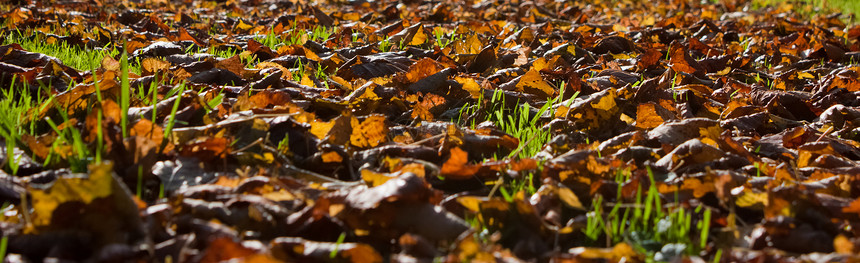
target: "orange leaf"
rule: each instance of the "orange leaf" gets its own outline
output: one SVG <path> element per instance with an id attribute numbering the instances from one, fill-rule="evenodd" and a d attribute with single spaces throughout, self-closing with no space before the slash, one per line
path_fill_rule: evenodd
<path id="1" fill-rule="evenodd" d="M 410 66 L 408 70 L 405 74 L 408 83 L 414 83 L 418 81 L 436 73 L 442 70 L 442 66 L 437 62 L 430 58 L 424 58 L 419 60 Z"/>
<path id="2" fill-rule="evenodd" d="M 468 165 L 468 153 L 457 147 L 450 149 L 450 156 L 448 160 L 444 163 L 441 169 L 441 173 L 446 176 L 454 176 L 463 178 L 463 177 L 467 178 L 473 176 L 481 167 L 473 165 Z"/>
<path id="3" fill-rule="evenodd" d="M 649 129 L 654 128 L 662 124 L 666 121 L 661 115 L 657 113 L 657 108 L 661 107 L 652 102 L 641 104 L 637 106 L 636 121 L 635 126 L 639 128 L 645 129 Z"/>

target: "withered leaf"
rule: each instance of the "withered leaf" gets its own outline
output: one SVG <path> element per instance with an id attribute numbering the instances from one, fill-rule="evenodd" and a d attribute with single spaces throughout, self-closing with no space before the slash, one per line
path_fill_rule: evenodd
<path id="1" fill-rule="evenodd" d="M 654 128 L 662 124 L 666 121 L 673 119 L 674 117 L 670 112 L 661 106 L 655 103 L 646 103 L 640 104 L 637 108 L 636 117 L 636 127 L 644 129 Z"/>
<path id="2" fill-rule="evenodd" d="M 63 233 L 70 230 L 83 231 L 87 233 L 90 238 L 86 245 L 99 249 L 105 245 L 119 243 L 131 244 L 142 241 L 144 237 L 143 226 L 138 216 L 137 206 L 133 200 L 131 194 L 119 178 L 112 171 L 113 167 L 111 163 L 90 165 L 90 173 L 86 175 L 77 174 L 58 177 L 52 182 L 43 185 L 29 184 L 28 189 L 32 199 L 31 203 L 33 210 L 31 217 L 32 228 L 27 230 L 31 234 Z"/>
<path id="3" fill-rule="evenodd" d="M 382 257 L 370 246 L 366 244 L 356 243 L 344 243 L 322 242 L 309 241 L 299 238 L 279 238 L 272 241 L 273 254 L 278 260 L 287 261 L 327 261 L 335 259 L 339 262 L 351 262 L 355 263 L 364 262 L 383 262 Z"/>
<path id="4" fill-rule="evenodd" d="M 168 62 L 157 58 L 149 57 L 141 60 L 141 66 L 142 72 L 144 76 L 155 74 L 157 72 L 163 72 L 170 68 L 171 64 Z"/>
<path id="5" fill-rule="evenodd" d="M 516 85 L 517 90 L 523 92 L 537 95 L 544 98 L 553 96 L 555 94 L 555 90 L 548 84 L 538 72 L 537 70 L 530 70 L 520 77 Z"/>
<path id="6" fill-rule="evenodd" d="M 165 57 L 176 54 L 180 54 L 184 53 L 182 47 L 178 45 L 171 42 L 160 41 L 158 42 L 154 42 L 140 49 L 134 51 L 133 55 L 141 59 L 149 57 Z"/>
<path id="7" fill-rule="evenodd" d="M 0 107 L 7 113 L 0 131 L 0 199 L 5 202 L 0 219 L 9 261 L 118 262 L 180 261 L 315 262 L 463 262 L 718 261 L 733 262 L 858 261 L 860 213 L 860 66 L 860 26 L 848 24 L 851 7 L 835 10 L 794 1 L 777 1 L 762 7 L 739 0 L 705 1 L 476 1 L 467 5 L 450 1 L 264 1 L 93 0 L 35 1 L 4 1 L 0 15 L 8 29 L 0 33 Z"/>
<path id="8" fill-rule="evenodd" d="M 350 141 L 352 145 L 361 148 L 375 147 L 387 139 L 388 127 L 385 122 L 386 118 L 381 115 L 372 115 L 360 122 L 356 118 L 351 119 L 352 133 L 350 136 Z"/>
<path id="9" fill-rule="evenodd" d="M 408 70 L 405 74 L 408 83 L 414 83 L 429 76 L 434 74 L 442 69 L 441 65 L 433 60 L 429 58 L 424 58 L 419 60 L 410 66 Z"/>
<path id="10" fill-rule="evenodd" d="M 450 149 L 450 155 L 447 161 L 446 160 L 441 169 L 441 173 L 446 176 L 465 177 L 470 177 L 476 173 L 480 167 L 478 166 L 468 164 L 468 153 L 458 147 Z"/>

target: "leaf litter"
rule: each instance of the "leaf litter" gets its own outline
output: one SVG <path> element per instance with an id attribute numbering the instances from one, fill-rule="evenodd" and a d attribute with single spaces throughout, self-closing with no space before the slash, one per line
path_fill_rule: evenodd
<path id="1" fill-rule="evenodd" d="M 257 262 L 520 261 L 856 261 L 860 245 L 860 195 L 858 181 L 860 154 L 860 67 L 860 27 L 844 23 L 839 14 L 806 16 L 793 12 L 797 3 L 787 2 L 752 11 L 747 1 L 487 1 L 470 3 L 397 1 L 317 2 L 295 1 L 72 1 L 49 3 L 18 1 L 3 3 L 0 60 L 3 118 L 0 192 L 3 202 L 2 228 L 7 261 L 22 262 L 51 260 L 94 261 L 214 262 L 233 260 Z"/>

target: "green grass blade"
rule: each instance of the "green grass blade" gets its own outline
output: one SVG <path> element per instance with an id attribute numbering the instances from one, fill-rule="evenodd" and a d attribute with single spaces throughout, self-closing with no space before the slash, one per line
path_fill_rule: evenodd
<path id="1" fill-rule="evenodd" d="M 128 58 L 126 50 L 124 46 L 123 49 L 120 62 L 121 66 L 121 92 L 120 97 L 121 117 L 121 126 L 123 138 L 128 136 L 128 113 L 130 101 L 130 92 Z"/>

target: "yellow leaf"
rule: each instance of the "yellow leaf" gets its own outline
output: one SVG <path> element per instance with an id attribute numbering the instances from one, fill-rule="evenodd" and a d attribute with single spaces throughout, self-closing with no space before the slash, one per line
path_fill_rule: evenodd
<path id="1" fill-rule="evenodd" d="M 597 174 L 603 174 L 607 173 L 610 169 L 609 165 L 598 162 L 596 158 L 593 156 L 588 156 L 586 163 L 586 169 L 591 172 Z M 592 145 L 591 149 L 597 149 L 598 145 L 599 147 L 599 142 L 595 141 Z"/>
<path id="2" fill-rule="evenodd" d="M 637 257 L 638 254 L 636 252 L 633 248 L 633 247 L 626 243 L 623 242 L 616 245 L 612 248 L 612 252 L 614 261 L 616 261 L 627 258 L 627 259 L 631 259 Z"/>
<path id="3" fill-rule="evenodd" d="M 336 152 L 327 152 L 321 155 L 323 163 L 333 163 L 342 162 L 343 160 L 342 156 Z"/>
<path id="4" fill-rule="evenodd" d="M 301 83 L 299 84 L 311 87 L 315 87 L 315 84 L 310 78 L 307 74 L 303 75 L 302 75 L 301 79 Z"/>
<path id="5" fill-rule="evenodd" d="M 382 99 L 373 91 L 373 88 L 361 88 L 358 90 L 363 90 L 363 91 L 360 95 L 356 97 L 356 99 L 360 100 L 364 100 L 373 101 Z"/>
<path id="6" fill-rule="evenodd" d="M 263 254 L 255 254 L 243 258 L 239 261 L 242 262 L 251 262 L 268 263 L 272 263 L 283 262 L 277 259 L 276 259 L 269 255 Z"/>
<path id="7" fill-rule="evenodd" d="M 550 97 L 554 94 L 554 90 L 542 77 L 537 70 L 533 69 L 522 76 L 516 86 L 517 90 L 523 92 L 542 96 L 543 97 Z"/>
<path id="8" fill-rule="evenodd" d="M 570 110 L 567 106 L 561 105 L 559 105 L 554 114 L 554 117 L 557 118 L 563 118 L 569 114 Z"/>
<path id="9" fill-rule="evenodd" d="M 239 177 L 220 176 L 213 184 L 221 186 L 232 187 L 236 187 L 242 182 L 240 177 Z"/>
<path id="10" fill-rule="evenodd" d="M 636 117 L 637 115 L 636 123 L 636 127 L 644 129 L 649 129 L 654 128 L 660 125 L 665 121 L 657 112 L 657 105 L 653 103 L 644 103 L 638 105 L 637 110 Z"/>
<path id="11" fill-rule="evenodd" d="M 361 169 L 361 174 L 362 180 L 363 180 L 368 183 L 371 187 L 375 187 L 383 184 L 389 180 L 395 178 L 382 173 L 378 173 L 367 169 L 363 169 L 362 171 Z"/>
<path id="12" fill-rule="evenodd" d="M 385 123 L 385 116 L 381 115 L 373 115 L 368 117 L 359 124 L 359 122 L 355 117 L 351 121 L 353 129 L 350 137 L 350 141 L 353 146 L 365 148 L 375 147 L 387 139 L 388 128 Z"/>
<path id="13" fill-rule="evenodd" d="M 370 81 L 378 85 L 382 86 L 386 85 L 391 82 L 392 78 L 389 76 L 384 76 L 380 77 L 377 77 L 370 79 Z"/>
<path id="14" fill-rule="evenodd" d="M 720 148 L 719 147 L 719 144 L 713 139 L 709 138 L 705 137 L 707 138 L 703 138 L 699 140 L 705 144 Z"/>
<path id="15" fill-rule="evenodd" d="M 28 191 L 32 198 L 32 205 L 33 209 L 32 220 L 34 226 L 38 227 L 51 225 L 53 212 L 62 204 L 73 202 L 79 202 L 86 205 L 98 198 L 104 198 L 110 196 L 113 192 L 115 182 L 112 173 L 113 168 L 111 164 L 104 165 L 92 165 L 90 174 L 86 177 L 60 177 L 48 189 L 29 187 Z"/>
<path id="16" fill-rule="evenodd" d="M 639 55 L 631 54 L 627 54 L 621 53 L 623 54 L 614 54 L 612 55 L 614 59 L 628 59 L 637 57 Z"/>
<path id="17" fill-rule="evenodd" d="M 481 41 L 477 37 L 476 35 L 472 34 L 467 39 L 458 41 L 454 43 L 454 51 L 459 54 L 478 54 L 482 47 Z"/>
<path id="18" fill-rule="evenodd" d="M 592 104 L 592 107 L 597 110 L 600 110 L 608 112 L 613 112 L 617 109 L 615 100 L 616 96 L 614 92 L 610 90 L 609 95 L 601 97 L 600 99 L 596 104 Z"/>
<path id="19" fill-rule="evenodd" d="M 473 99 L 474 98 L 479 98 L 481 93 L 482 88 L 480 86 L 473 78 L 461 77 L 455 77 L 455 80 L 462 85 L 463 90 L 465 90 L 469 92 Z"/>
<path id="20" fill-rule="evenodd" d="M 239 19 L 239 23 L 237 25 L 236 23 L 235 29 L 237 29 L 243 31 L 248 31 L 254 28 L 253 27 L 253 26 L 246 23 L 241 19 Z"/>
<path id="21" fill-rule="evenodd" d="M 773 84 L 773 88 L 771 89 L 780 90 L 785 90 L 787 89 L 786 84 L 785 82 L 779 79 L 775 79 L 777 80 L 774 80 L 775 84 Z"/>
<path id="22" fill-rule="evenodd" d="M 558 188 L 558 194 L 561 201 L 565 203 L 567 205 L 573 208 L 581 210 L 585 210 L 585 209 L 582 204 L 578 198 L 573 192 L 572 190 L 566 187 L 562 186 Z"/>
<path id="23" fill-rule="evenodd" d="M 417 163 L 411 163 L 409 164 L 403 165 L 403 166 L 396 170 L 396 172 L 401 173 L 405 173 L 410 172 L 415 174 L 418 176 L 423 178 L 425 175 L 425 168 L 423 164 Z"/>
<path id="24" fill-rule="evenodd" d="M 469 261 L 469 259 L 473 259 L 477 258 L 475 254 L 481 253 L 480 246 L 473 237 L 469 236 L 461 241 L 458 245 L 459 255 L 458 255 L 461 261 Z M 476 260 L 476 262 L 481 262 L 479 261 Z"/>
<path id="25" fill-rule="evenodd" d="M 735 203 L 739 206 L 743 207 L 762 206 L 767 206 L 769 202 L 768 201 L 768 194 L 765 192 L 760 192 L 756 193 L 751 191 L 745 191 L 739 196 L 737 198 Z"/>
<path id="26" fill-rule="evenodd" d="M 342 19 L 350 21 L 357 21 L 361 18 L 361 14 L 352 12 L 350 13 L 343 14 Z"/>
<path id="27" fill-rule="evenodd" d="M 535 38 L 535 34 L 532 29 L 528 27 L 524 27 L 520 32 L 518 39 L 518 43 L 528 42 L 532 42 Z"/>
<path id="28" fill-rule="evenodd" d="M 305 57 L 307 58 L 314 61 L 320 61 L 320 59 L 318 55 L 306 47 L 302 46 L 303 51 L 304 49 Z M 335 57 L 334 55 L 332 60 L 337 60 L 336 55 Z"/>
<path id="29" fill-rule="evenodd" d="M 279 191 L 274 191 L 266 193 L 265 192 L 262 196 L 267 199 L 270 200 L 277 202 L 284 201 L 288 201 L 295 200 L 296 196 L 284 189 L 280 189 Z"/>
<path id="30" fill-rule="evenodd" d="M 843 235 L 839 234 L 833 241 L 835 250 L 837 253 L 844 254 L 854 254 L 855 248 L 854 243 L 849 239 Z"/>
<path id="31" fill-rule="evenodd" d="M 639 256 L 633 248 L 628 244 L 623 242 L 616 245 L 611 249 L 607 248 L 594 248 L 578 247 L 570 249 L 570 253 L 582 258 L 589 259 L 601 259 L 608 260 L 611 262 L 618 262 L 623 259 L 627 259 L 634 262 L 637 262 L 636 258 Z"/>
<path id="32" fill-rule="evenodd" d="M 613 31 L 620 32 L 626 32 L 630 30 L 626 27 L 619 24 L 614 24 L 612 28 Z"/>
<path id="33" fill-rule="evenodd" d="M 463 196 L 457 198 L 457 202 L 470 211 L 475 212 L 479 212 L 480 210 L 480 206 L 482 202 L 482 200 L 477 197 L 473 196 Z"/>
<path id="34" fill-rule="evenodd" d="M 351 83 L 338 76 L 333 75 L 328 77 L 335 82 L 339 84 L 345 88 L 349 91 L 355 90 Z"/>
<path id="35" fill-rule="evenodd" d="M 716 19 L 718 19 L 717 14 L 717 13 L 712 10 L 707 9 L 703 9 L 700 17 L 704 19 L 718 20 Z"/>
<path id="36" fill-rule="evenodd" d="M 640 26 L 650 26 L 655 24 L 656 22 L 656 20 L 654 16 L 647 16 L 649 17 L 645 17 L 640 23 Z"/>
<path id="37" fill-rule="evenodd" d="M 720 135 L 723 130 L 717 124 L 712 126 L 704 127 L 699 128 L 699 133 L 701 140 L 707 144 L 718 147 L 716 141 L 720 139 Z"/>
<path id="38" fill-rule="evenodd" d="M 421 25 L 413 36 L 409 44 L 410 45 L 421 45 L 421 44 L 425 43 L 428 37 L 426 33 L 423 25 Z"/>
<path id="39" fill-rule="evenodd" d="M 548 64 L 545 58 L 542 57 L 537 59 L 532 63 L 532 70 L 536 70 L 539 71 L 548 67 Z"/>
<path id="40" fill-rule="evenodd" d="M 261 62 L 255 65 L 256 70 L 257 69 L 276 68 L 282 71 L 283 72 L 291 72 L 287 68 L 279 64 L 272 62 Z M 282 78 L 285 79 L 292 80 L 292 75 L 290 74 L 282 74 Z"/>
<path id="41" fill-rule="evenodd" d="M 836 37 L 842 37 L 846 34 L 845 31 L 839 30 L 834 30 L 833 32 Z"/>
<path id="42" fill-rule="evenodd" d="M 44 40 L 46 44 L 52 45 L 56 43 L 58 41 L 60 41 L 55 37 L 49 37 L 45 40 Z"/>
<path id="43" fill-rule="evenodd" d="M 325 138 L 325 137 L 334 125 L 335 121 L 333 120 L 328 122 L 317 121 L 313 121 L 311 124 L 310 132 L 318 138 L 321 139 Z"/>
<path id="44" fill-rule="evenodd" d="M 801 72 L 796 76 L 800 79 L 814 79 L 815 77 L 811 74 L 808 72 Z"/>

